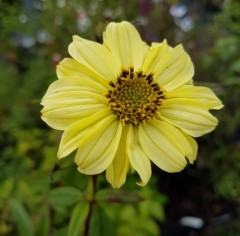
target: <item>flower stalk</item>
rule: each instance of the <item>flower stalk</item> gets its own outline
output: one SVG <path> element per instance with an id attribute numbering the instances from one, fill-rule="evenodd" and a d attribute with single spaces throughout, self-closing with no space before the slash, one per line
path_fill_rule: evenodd
<path id="1" fill-rule="evenodd" d="M 90 202 L 89 203 L 89 211 L 87 217 L 85 221 L 84 227 L 83 236 L 88 236 L 89 234 L 90 227 L 91 217 L 92 216 L 95 202 L 95 198 L 96 184 L 96 175 L 92 175 L 94 176 L 89 176 L 85 192 L 86 201 Z"/>

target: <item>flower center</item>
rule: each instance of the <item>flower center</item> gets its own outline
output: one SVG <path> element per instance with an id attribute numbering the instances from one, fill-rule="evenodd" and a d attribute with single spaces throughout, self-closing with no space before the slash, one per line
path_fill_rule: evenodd
<path id="1" fill-rule="evenodd" d="M 157 83 L 154 83 L 153 78 L 153 74 L 146 75 L 141 71 L 136 71 L 131 67 L 127 70 L 123 69 L 115 82 L 110 81 L 110 86 L 112 87 L 108 92 L 106 96 L 109 100 L 109 105 L 111 109 L 118 117 L 124 125 L 130 123 L 134 125 L 138 125 L 145 122 L 146 120 L 151 119 L 157 114 L 158 114 L 162 99 L 164 99 L 164 94 Z"/>

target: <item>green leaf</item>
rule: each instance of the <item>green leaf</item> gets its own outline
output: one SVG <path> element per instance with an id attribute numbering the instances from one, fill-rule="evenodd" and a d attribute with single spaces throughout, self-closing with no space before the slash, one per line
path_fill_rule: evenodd
<path id="1" fill-rule="evenodd" d="M 48 209 L 44 208 L 42 212 L 41 211 L 40 216 L 36 226 L 35 235 L 36 236 L 47 236 L 49 235 L 50 225 L 51 220 L 50 219 Z"/>
<path id="2" fill-rule="evenodd" d="M 96 200 L 110 203 L 136 203 L 140 202 L 144 200 L 138 193 L 130 191 L 124 190 L 105 189 L 103 190 L 101 190 L 96 193 Z"/>
<path id="3" fill-rule="evenodd" d="M 19 236 L 32 236 L 34 235 L 33 226 L 29 216 L 26 210 L 22 204 L 15 199 L 10 199 L 8 203 L 12 212 L 13 217 L 17 225 L 18 233 L 19 231 Z"/>
<path id="4" fill-rule="evenodd" d="M 75 207 L 71 216 L 68 232 L 68 236 L 77 236 L 82 235 L 82 233 L 84 229 L 84 223 L 88 215 L 89 211 L 89 206 L 90 208 L 89 202 L 79 202 Z"/>
<path id="5" fill-rule="evenodd" d="M 76 188 L 68 186 L 69 187 L 61 187 L 50 191 L 49 196 L 49 201 L 54 205 L 61 205 L 68 206 L 73 204 L 81 200 L 83 196 L 82 192 L 80 191 Z"/>
<path id="6" fill-rule="evenodd" d="M 63 228 L 59 228 L 55 231 L 54 232 L 54 233 L 50 235 L 53 236 L 66 236 L 67 234 L 67 227 L 61 227 Z"/>
<path id="7" fill-rule="evenodd" d="M 88 236 L 101 236 L 110 235 L 114 235 L 114 225 L 113 223 L 102 207 L 98 206 L 100 205 L 95 204 L 92 209 L 92 213 L 90 221 L 90 224 Z"/>

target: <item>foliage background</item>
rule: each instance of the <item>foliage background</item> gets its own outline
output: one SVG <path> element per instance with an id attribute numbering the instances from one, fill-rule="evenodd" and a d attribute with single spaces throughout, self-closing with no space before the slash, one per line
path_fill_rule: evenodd
<path id="1" fill-rule="evenodd" d="M 193 1 L 161 0 L 112 0 L 56 0 L 50 1 L 42 0 L 2 1 L 0 8 L 0 115 L 0 235 L 40 236 L 83 235 L 161 235 L 171 236 L 204 235 L 235 236 L 240 235 L 240 226 L 239 222 L 240 210 L 239 204 L 240 188 L 239 176 L 240 170 L 240 56 L 240 1 L 226 0 Z M 56 79 L 55 66 L 63 58 L 67 56 L 67 48 L 74 33 L 83 37 L 101 42 L 102 32 L 109 21 L 120 21 L 127 20 L 135 24 L 146 42 L 161 41 L 166 37 L 172 46 L 182 43 L 191 56 L 195 66 L 195 84 L 207 85 L 213 89 L 223 101 L 225 108 L 216 114 L 220 120 L 219 125 L 214 132 L 198 139 L 199 147 L 198 159 L 195 164 L 186 168 L 181 174 L 167 174 L 153 167 L 154 176 L 146 188 L 136 187 L 137 175 L 131 174 L 126 185 L 119 191 L 112 191 L 103 176 L 99 176 L 92 186 L 84 176 L 78 173 L 71 157 L 57 162 L 56 153 L 61 133 L 48 128 L 40 119 L 40 100 L 50 83 Z M 185 216 L 193 216 L 204 223 L 198 227 L 192 223 L 182 223 Z M 88 210 L 92 205 L 94 210 L 89 218 Z M 92 187 L 97 191 L 97 195 L 92 195 Z M 93 196 L 95 203 L 89 204 Z"/>

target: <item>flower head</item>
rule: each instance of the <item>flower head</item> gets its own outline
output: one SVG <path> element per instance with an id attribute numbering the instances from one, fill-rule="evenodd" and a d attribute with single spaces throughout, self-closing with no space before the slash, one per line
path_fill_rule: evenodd
<path id="1" fill-rule="evenodd" d="M 134 26 L 125 21 L 120 23 L 110 23 L 103 35 L 103 45 L 73 35 L 73 41 L 69 47 L 69 53 L 72 58 L 64 58 L 57 67 L 58 80 L 51 84 L 42 100 L 42 119 L 52 128 L 64 131 L 61 140 L 57 156 L 61 159 L 77 149 L 75 160 L 80 172 L 89 175 L 94 175 L 106 171 L 106 178 L 114 188 L 118 188 L 124 184 L 129 169 L 135 170 L 140 177 L 139 185 L 145 185 L 151 177 L 151 161 L 162 170 L 169 172 L 179 172 L 186 166 L 187 162 L 193 163 L 196 158 L 197 150 L 197 144 L 193 138 L 203 135 L 213 130 L 219 121 L 209 113 L 209 109 L 221 109 L 222 103 L 208 87 L 193 86 L 192 81 L 194 69 L 190 58 L 181 45 L 170 47 L 166 41 L 159 43 L 153 43 L 150 47 L 143 42 Z"/>

